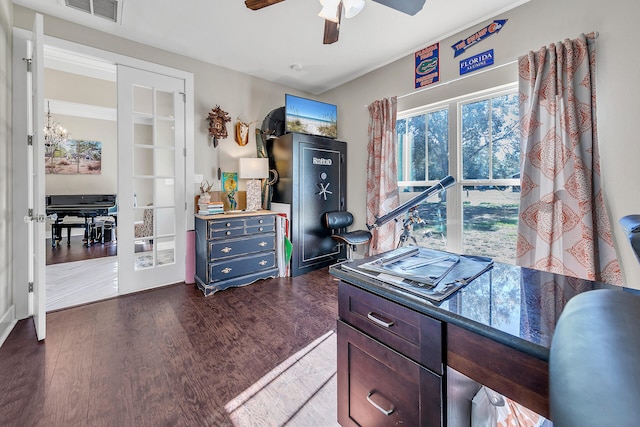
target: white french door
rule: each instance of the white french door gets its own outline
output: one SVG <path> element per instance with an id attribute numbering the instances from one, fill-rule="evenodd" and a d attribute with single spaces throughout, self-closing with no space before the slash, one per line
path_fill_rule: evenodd
<path id="1" fill-rule="evenodd" d="M 185 269 L 186 212 L 185 185 L 185 82 L 181 79 L 125 66 L 118 64 L 118 273 L 119 293 L 123 294 L 183 281 Z"/>
<path id="2" fill-rule="evenodd" d="M 33 291 L 30 295 L 33 299 L 29 303 L 29 310 L 33 317 L 38 340 L 44 340 L 46 335 L 45 272 L 46 255 L 45 250 L 45 222 L 44 137 L 43 133 L 44 123 L 44 92 L 43 29 L 43 15 L 36 14 L 34 20 L 31 39 L 27 41 L 27 50 L 26 59 L 28 64 L 27 71 L 27 128 L 28 136 L 31 141 L 27 149 L 28 187 L 28 205 L 29 213 L 25 220 L 29 222 L 28 229 L 29 238 L 28 251 L 29 255 L 28 264 L 28 279 Z"/>

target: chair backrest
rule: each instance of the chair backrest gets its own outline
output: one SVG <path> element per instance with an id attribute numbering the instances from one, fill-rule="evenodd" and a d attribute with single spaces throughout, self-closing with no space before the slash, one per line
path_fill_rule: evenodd
<path id="1" fill-rule="evenodd" d="M 554 427 L 566 427 L 637 426 L 640 419 L 640 366 L 637 359 L 640 352 L 640 335 L 636 329 L 640 321 L 640 297 L 617 289 L 597 289 L 579 294 L 568 301 L 557 322 L 551 344 L 549 359 L 549 404 Z"/>
<path id="2" fill-rule="evenodd" d="M 350 212 L 346 211 L 333 211 L 331 212 L 326 212 L 323 216 L 323 224 L 326 228 L 333 229 L 338 229 L 345 228 L 349 226 L 353 223 L 353 216 Z"/>

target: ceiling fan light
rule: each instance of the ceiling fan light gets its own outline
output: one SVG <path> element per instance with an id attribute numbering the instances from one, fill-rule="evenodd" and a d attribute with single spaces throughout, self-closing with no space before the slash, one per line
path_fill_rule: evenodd
<path id="1" fill-rule="evenodd" d="M 364 8 L 365 4 L 365 0 L 343 0 L 343 5 L 345 9 L 345 18 L 351 18 L 357 15 Z"/>
<path id="2" fill-rule="evenodd" d="M 338 9 L 341 0 L 320 0 L 321 6 L 322 4 L 322 9 L 318 15 L 320 17 L 333 22 L 339 22 Z"/>

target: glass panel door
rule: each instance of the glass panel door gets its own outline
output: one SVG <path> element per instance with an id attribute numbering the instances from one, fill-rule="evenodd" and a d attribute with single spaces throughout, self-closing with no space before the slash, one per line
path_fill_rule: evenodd
<path id="1" fill-rule="evenodd" d="M 184 104 L 182 94 L 184 84 L 182 80 L 126 67 L 118 66 L 119 156 L 119 200 L 120 208 L 118 245 L 120 269 L 119 284 L 121 294 L 181 281 L 184 279 L 184 259 L 186 227 L 185 222 L 184 132 Z"/>

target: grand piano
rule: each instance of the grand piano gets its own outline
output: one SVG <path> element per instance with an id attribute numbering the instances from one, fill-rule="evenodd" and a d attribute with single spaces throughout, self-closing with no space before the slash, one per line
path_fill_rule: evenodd
<path id="1" fill-rule="evenodd" d="M 59 244 L 62 239 L 62 228 L 67 228 L 67 245 L 70 244 L 71 227 L 80 227 L 84 228 L 84 240 L 88 246 L 97 241 L 95 222 L 95 217 L 112 216 L 117 221 L 117 214 L 116 195 L 110 194 L 84 194 L 80 195 L 46 195 L 46 215 L 54 220 L 52 227 L 52 246 Z M 84 223 L 63 222 L 64 218 L 68 216 L 72 216 L 84 219 Z"/>

